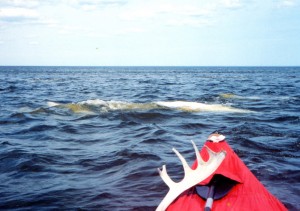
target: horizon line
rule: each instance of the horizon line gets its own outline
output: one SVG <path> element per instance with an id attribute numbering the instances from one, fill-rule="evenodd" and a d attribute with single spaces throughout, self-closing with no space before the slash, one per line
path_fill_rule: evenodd
<path id="1" fill-rule="evenodd" d="M 0 65 L 0 67 L 300 67 L 300 65 Z"/>

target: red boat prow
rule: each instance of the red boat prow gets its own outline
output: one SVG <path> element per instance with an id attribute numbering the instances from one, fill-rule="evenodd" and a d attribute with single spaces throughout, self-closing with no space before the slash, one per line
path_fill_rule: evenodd
<path id="1" fill-rule="evenodd" d="M 227 195 L 220 199 L 213 202 L 212 211 L 220 210 L 221 211 L 229 210 L 244 211 L 261 211 L 272 210 L 276 211 L 287 210 L 283 204 L 264 187 L 246 166 L 225 140 L 217 143 L 208 141 L 204 144 L 213 151 L 218 152 L 224 150 L 227 152 L 226 157 L 217 170 L 207 179 L 201 182 L 201 185 L 205 185 L 209 183 L 212 178 L 215 174 L 219 174 L 237 182 L 237 184 L 229 191 Z M 196 211 L 203 210 L 205 205 L 205 200 L 203 199 L 196 193 L 195 188 L 191 188 L 183 193 L 168 207 L 167 211 Z M 201 155 L 204 161 L 207 161 L 209 154 L 204 146 L 201 151 Z M 192 168 L 196 167 L 198 163 L 195 162 Z"/>

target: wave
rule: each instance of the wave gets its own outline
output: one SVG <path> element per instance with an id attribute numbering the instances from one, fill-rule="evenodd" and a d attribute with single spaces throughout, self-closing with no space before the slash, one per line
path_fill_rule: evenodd
<path id="1" fill-rule="evenodd" d="M 138 103 L 122 101 L 112 101 L 114 100 L 106 101 L 98 99 L 94 100 L 89 100 L 76 103 L 72 103 L 62 104 L 54 102 L 48 102 L 48 107 L 61 107 L 69 109 L 75 113 L 82 113 L 95 114 L 100 112 L 119 111 L 141 111 L 157 109 L 161 109 L 174 110 L 188 112 L 228 112 L 241 113 L 245 113 L 254 112 L 246 109 L 241 109 L 232 107 L 228 105 L 216 104 L 209 104 L 196 102 L 182 101 L 161 101 L 145 103 Z"/>

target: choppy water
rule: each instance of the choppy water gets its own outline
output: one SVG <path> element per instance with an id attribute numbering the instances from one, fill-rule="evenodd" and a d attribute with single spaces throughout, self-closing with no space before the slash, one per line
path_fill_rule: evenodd
<path id="1" fill-rule="evenodd" d="M 190 140 L 194 140 L 200 149 L 209 133 L 218 130 L 225 134 L 230 145 L 264 185 L 291 210 L 300 210 L 299 196 L 300 192 L 300 167 L 299 163 L 300 135 L 299 121 L 300 101 L 300 67 L 295 67 L 0 67 L 0 209 L 25 210 L 57 209 L 64 210 L 154 210 L 168 189 L 159 177 L 156 168 L 167 163 L 168 172 L 178 181 L 183 175 L 180 162 L 170 148 L 175 147 L 192 163 L 195 158 Z"/>

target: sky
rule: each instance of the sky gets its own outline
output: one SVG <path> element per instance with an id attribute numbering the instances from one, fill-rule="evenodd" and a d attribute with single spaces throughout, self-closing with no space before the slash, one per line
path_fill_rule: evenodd
<path id="1" fill-rule="evenodd" d="M 300 66 L 300 0 L 97 0 L 0 0 L 0 65 L 73 66 Z"/>

